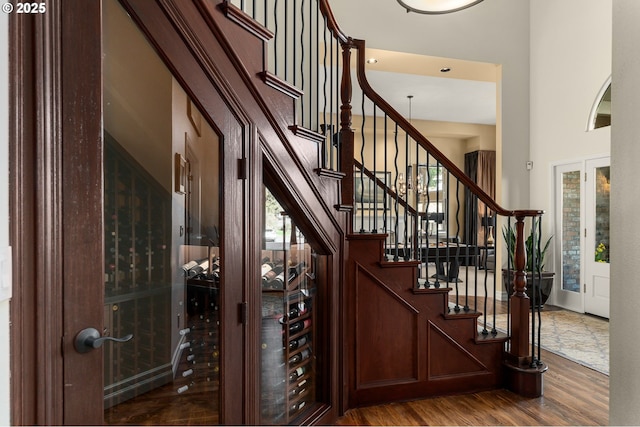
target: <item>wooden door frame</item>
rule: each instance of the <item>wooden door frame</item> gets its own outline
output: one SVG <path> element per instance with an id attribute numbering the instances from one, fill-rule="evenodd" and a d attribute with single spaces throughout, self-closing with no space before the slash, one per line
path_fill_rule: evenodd
<path id="1" fill-rule="evenodd" d="M 10 154 L 10 241 L 13 248 L 13 296 L 11 304 L 11 424 L 18 425 L 102 424 L 102 412 L 85 403 L 86 377 L 92 373 L 102 377 L 102 355 L 98 352 L 78 358 L 73 369 L 65 369 L 65 357 L 76 357 L 72 341 L 78 331 L 88 326 L 101 327 L 103 314 L 85 300 L 88 290 L 92 301 L 102 301 L 103 287 L 88 285 L 103 282 L 103 262 L 103 227 L 94 220 L 103 215 L 102 184 L 101 3 L 81 0 L 47 3 L 47 12 L 40 15 L 11 15 L 10 20 Z M 248 121 L 216 92 L 217 99 L 201 109 L 213 117 L 221 117 L 217 131 L 235 142 L 227 154 L 240 158 L 252 134 Z M 244 193 L 245 182 L 227 164 L 224 178 L 227 206 L 222 221 L 237 227 L 238 209 L 245 209 L 248 201 L 236 196 Z M 243 406 L 248 397 L 222 393 L 221 421 L 231 424 L 252 423 L 250 411 Z M 235 306 L 229 306 L 221 323 L 231 325 L 222 332 L 235 347 L 246 345 L 246 337 Z M 198 66 L 198 81 L 188 94 L 195 99 L 194 93 L 217 84 L 223 86 L 220 75 L 208 73 Z M 223 351 L 221 356 L 229 369 L 245 369 L 246 355 Z M 228 260 L 225 270 L 229 276 L 244 279 L 245 257 Z M 221 297 L 228 301 L 242 300 L 246 293 L 244 286 L 234 286 Z M 239 251 L 236 236 L 244 231 L 227 229 L 223 237 Z M 146 9 L 150 2 L 132 0 L 124 2 L 127 9 Z M 71 286 L 84 286 L 82 293 L 70 292 Z M 256 393 L 254 383 L 247 394 Z"/>
<path id="2" fill-rule="evenodd" d="M 64 372 L 62 355 L 69 344 L 66 332 L 75 325 L 66 324 L 62 314 L 65 304 L 74 304 L 73 295 L 64 295 L 65 263 L 80 266 L 73 273 L 75 280 L 84 281 L 101 280 L 101 269 L 79 268 L 96 263 L 94 254 L 101 251 L 101 228 L 92 224 L 71 222 L 99 213 L 102 208 L 102 201 L 89 197 L 96 185 L 101 188 L 101 168 L 91 169 L 97 162 L 101 162 L 101 154 L 94 143 L 100 141 L 100 96 L 91 97 L 100 78 L 100 61 L 84 61 L 90 54 L 100 55 L 100 3 L 72 0 L 47 4 L 47 12 L 40 15 L 10 15 L 10 136 L 10 237 L 14 252 L 13 263 L 13 296 L 11 306 L 11 420 L 12 424 L 60 424 L 64 421 L 63 404 L 66 384 L 81 381 L 85 366 L 72 372 Z M 77 244 L 89 247 L 84 256 L 69 260 L 67 249 Z M 62 46 L 71 40 L 75 42 L 76 51 L 63 50 Z M 65 233 L 70 226 L 88 233 Z M 77 122 L 68 118 L 83 119 L 86 126 L 76 126 Z M 65 79 L 76 85 L 62 85 Z M 84 19 L 76 19 L 81 10 Z"/>

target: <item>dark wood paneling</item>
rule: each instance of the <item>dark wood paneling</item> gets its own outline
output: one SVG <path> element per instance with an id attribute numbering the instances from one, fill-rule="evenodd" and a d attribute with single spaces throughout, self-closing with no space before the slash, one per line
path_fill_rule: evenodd
<path id="1" fill-rule="evenodd" d="M 62 158 L 62 183 L 61 188 L 63 219 L 62 235 L 56 237 L 64 242 L 63 266 L 64 272 L 64 299 L 61 307 L 64 318 L 64 411 L 63 424 L 102 424 L 102 408 L 87 404 L 87 396 L 102 398 L 103 390 L 102 374 L 103 360 L 101 350 L 80 355 L 74 348 L 73 340 L 77 333 L 88 326 L 103 330 L 103 312 L 95 308 L 103 307 L 104 259 L 103 251 L 102 136 L 101 2 L 93 2 L 89 5 L 80 0 L 62 2 L 61 18 L 62 32 L 61 60 L 62 76 L 62 105 L 59 113 L 63 113 L 62 132 L 63 149 Z M 99 375 L 100 380 L 92 379 Z"/>
<path id="2" fill-rule="evenodd" d="M 475 344 L 477 315 L 456 315 L 448 313 L 448 289 L 416 292 L 413 288 L 416 281 L 416 263 L 401 263 L 393 269 L 381 260 L 384 236 L 366 235 L 351 235 L 349 239 L 348 283 L 351 283 L 347 300 L 347 313 L 354 312 L 346 320 L 349 328 L 347 358 L 350 369 L 349 405 L 355 406 L 455 393 L 462 393 L 499 387 L 502 383 L 502 355 L 504 339 L 490 343 Z"/>
<path id="3" fill-rule="evenodd" d="M 356 380 L 358 389 L 402 382 L 418 381 L 418 349 L 422 344 L 418 333 L 419 311 L 361 265 L 356 263 L 355 288 L 357 297 L 355 310 L 356 314 Z"/>

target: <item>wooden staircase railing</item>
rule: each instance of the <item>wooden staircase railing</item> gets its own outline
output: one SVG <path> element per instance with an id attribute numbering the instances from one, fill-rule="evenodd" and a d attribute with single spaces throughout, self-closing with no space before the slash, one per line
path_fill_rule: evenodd
<path id="1" fill-rule="evenodd" d="M 277 77 L 296 89 L 295 122 L 289 127 L 296 135 L 305 136 L 318 144 L 318 174 L 341 174 L 341 198 L 336 205 L 341 210 L 352 210 L 347 233 L 386 235 L 383 253 L 388 261 L 418 261 L 418 281 L 412 285 L 416 290 L 453 286 L 453 312 L 478 312 L 482 302 L 481 335 L 497 335 L 495 305 L 501 292 L 497 290 L 501 268 L 487 260 L 504 252 L 514 251 L 513 266 L 509 256 L 505 272 L 509 285 L 507 334 L 511 337 L 504 355 L 508 387 L 521 394 L 531 396 L 542 395 L 542 375 L 547 367 L 540 359 L 540 274 L 533 274 L 529 284 L 526 276 L 525 230 L 531 230 L 534 256 L 540 256 L 541 224 L 543 212 L 538 210 L 509 210 L 502 207 L 456 164 L 439 150 L 370 86 L 365 74 L 365 41 L 349 38 L 339 27 L 326 0 L 225 0 L 224 5 L 233 4 L 262 25 L 272 36 L 265 51 L 263 79 L 271 85 Z M 515 227 L 515 248 L 497 236 L 497 227 Z M 363 96 L 358 102 L 357 128 L 354 132 L 354 107 L 352 101 L 352 87 L 356 80 Z M 433 279 L 429 268 L 433 263 L 436 269 Z M 442 268 L 447 263 L 450 270 L 443 276 Z M 533 288 L 531 300 L 527 295 L 527 286 Z M 493 305 L 492 316 L 487 315 L 490 301 Z"/>

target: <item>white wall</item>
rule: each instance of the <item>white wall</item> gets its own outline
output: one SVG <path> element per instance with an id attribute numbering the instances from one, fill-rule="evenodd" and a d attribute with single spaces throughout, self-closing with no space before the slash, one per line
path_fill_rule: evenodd
<path id="1" fill-rule="evenodd" d="M 504 159 L 498 169 L 502 168 L 502 199 L 498 201 L 507 209 L 524 209 L 529 207 L 529 177 L 525 166 L 529 156 L 529 0 L 495 0 L 485 1 L 471 8 L 449 15 L 426 15 L 406 12 L 395 0 L 367 0 L 367 14 L 364 20 L 361 12 L 362 2 L 350 0 L 330 0 L 331 7 L 338 23 L 344 32 L 351 37 L 367 40 L 367 47 L 442 57 L 501 64 L 502 81 L 498 86 L 498 103 L 501 113 L 496 122 L 503 127 L 498 130 L 498 151 Z"/>
<path id="2" fill-rule="evenodd" d="M 8 107 L 8 15 L 1 12 L 0 17 L 0 175 L 0 222 L 0 251 L 9 245 L 8 178 L 8 118 L 9 114 Z M 0 425 L 10 425 L 10 370 L 9 357 L 10 353 L 9 340 L 9 300 L 0 301 Z"/>
<path id="3" fill-rule="evenodd" d="M 545 234 L 554 234 L 553 225 L 555 216 L 553 199 L 554 195 L 553 165 L 609 154 L 610 150 L 611 127 L 605 127 L 586 133 L 587 119 L 597 94 L 611 73 L 612 0 L 537 0 L 531 2 L 531 119 L 530 156 L 534 166 L 531 172 L 531 207 L 545 210 Z M 556 273 L 560 272 L 562 266 L 555 266 Z"/>
<path id="4" fill-rule="evenodd" d="M 640 190 L 638 186 L 638 165 L 640 158 L 640 122 L 638 114 L 640 110 L 640 86 L 637 81 L 640 74 L 640 53 L 637 46 L 640 35 L 640 2 L 636 0 L 614 0 L 613 5 L 612 145 L 611 152 L 611 179 L 613 183 L 611 195 L 611 238 L 614 243 L 611 248 L 611 273 L 610 362 L 610 425 L 638 425 L 640 418 L 640 376 L 637 370 L 637 363 L 640 352 L 640 333 L 637 304 L 640 299 L 640 247 L 637 240 L 640 235 L 640 223 L 635 219 L 640 209 Z"/>

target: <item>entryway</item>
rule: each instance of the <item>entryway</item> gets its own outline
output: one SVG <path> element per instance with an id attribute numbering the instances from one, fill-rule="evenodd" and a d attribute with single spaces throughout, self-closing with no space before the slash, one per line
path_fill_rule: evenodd
<path id="1" fill-rule="evenodd" d="M 609 251 L 610 247 L 609 230 L 610 157 L 598 157 L 556 166 L 554 172 L 555 176 L 556 236 L 556 281 L 555 301 L 557 305 L 573 311 L 589 313 L 608 318 L 609 314 L 610 277 L 609 272 Z"/>

